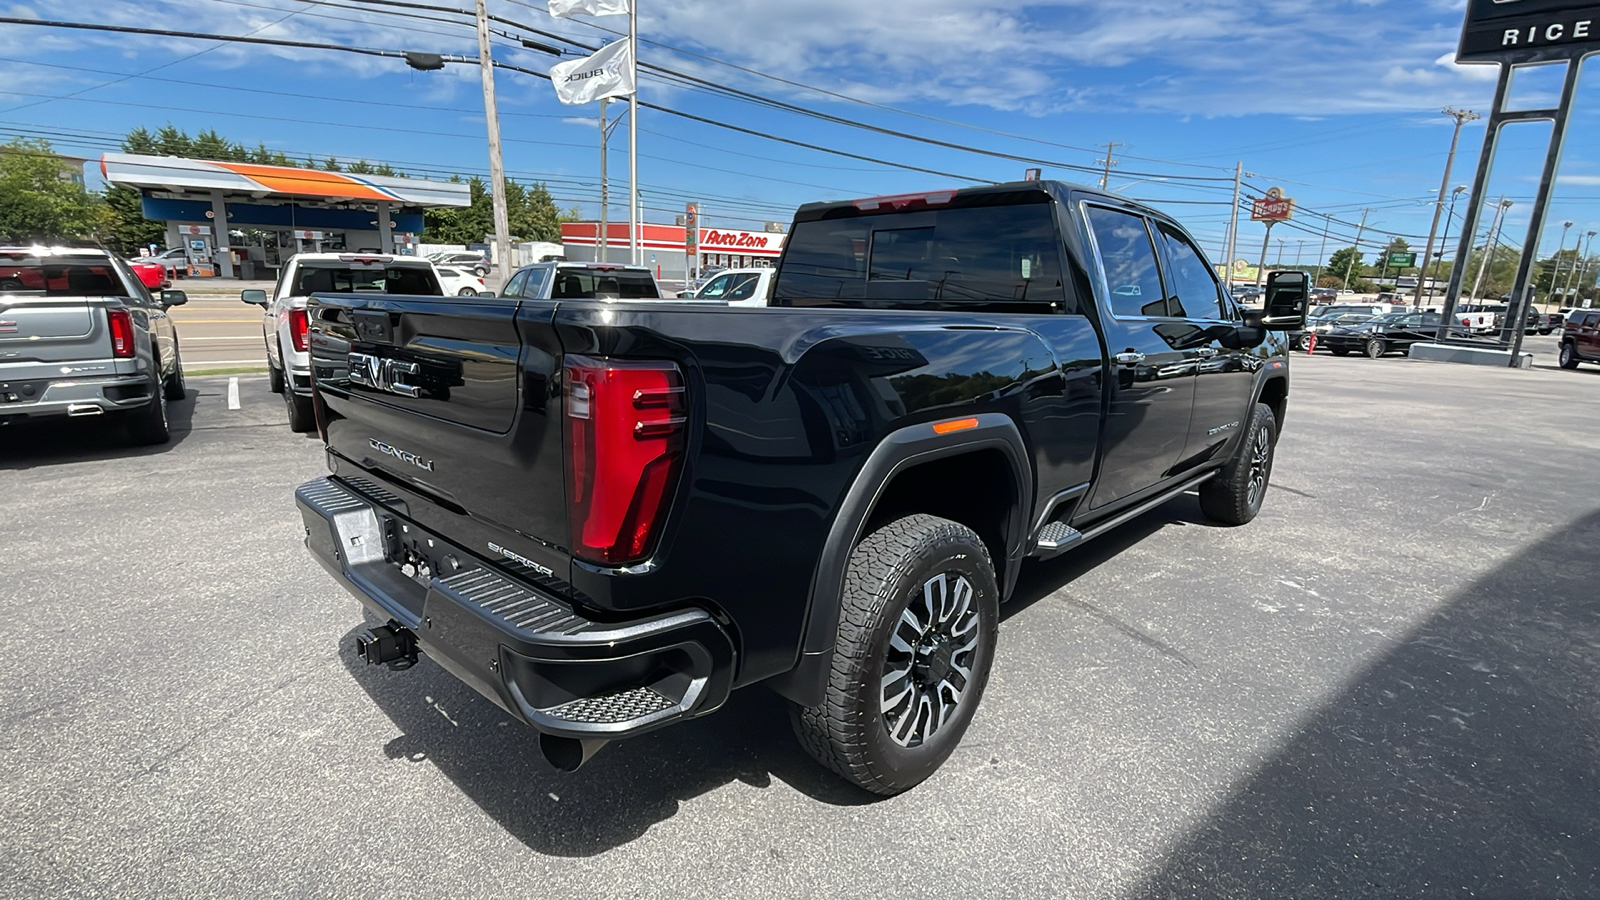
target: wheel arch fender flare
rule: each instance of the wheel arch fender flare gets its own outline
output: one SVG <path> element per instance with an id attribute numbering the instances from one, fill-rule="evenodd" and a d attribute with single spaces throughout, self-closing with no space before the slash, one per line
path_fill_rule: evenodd
<path id="1" fill-rule="evenodd" d="M 842 587 L 849 558 L 885 492 L 899 474 L 927 462 L 990 450 L 998 451 L 1008 462 L 1014 491 L 1005 520 L 1005 553 L 1001 589 L 1002 599 L 1010 593 L 1028 543 L 1034 480 L 1028 449 L 1015 422 L 1006 414 L 988 413 L 976 416 L 977 425 L 941 435 L 929 423 L 904 427 L 888 434 L 870 454 L 847 491 L 835 515 L 814 572 L 797 664 L 793 669 L 770 680 L 770 686 L 785 697 L 807 706 L 820 702 L 825 690 L 837 630 Z"/>

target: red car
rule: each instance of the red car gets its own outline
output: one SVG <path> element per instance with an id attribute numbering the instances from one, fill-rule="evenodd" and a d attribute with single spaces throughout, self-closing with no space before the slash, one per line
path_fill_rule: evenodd
<path id="1" fill-rule="evenodd" d="M 172 279 L 167 266 L 157 262 L 148 262 L 135 259 L 127 261 L 129 266 L 147 288 L 157 291 L 171 286 Z"/>

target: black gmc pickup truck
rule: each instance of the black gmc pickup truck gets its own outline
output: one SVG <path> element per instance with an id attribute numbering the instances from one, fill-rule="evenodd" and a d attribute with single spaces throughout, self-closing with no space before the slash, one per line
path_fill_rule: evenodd
<path id="1" fill-rule="evenodd" d="M 316 412 L 332 473 L 297 490 L 311 552 L 385 624 L 365 631 L 355 649 L 368 663 L 407 667 L 421 652 L 537 731 L 544 756 L 560 769 L 575 769 L 603 744 L 716 711 L 734 689 L 763 683 L 792 701 L 798 738 L 818 760 L 867 790 L 892 795 L 922 782 L 951 754 L 978 706 L 995 653 L 999 612 L 1026 558 L 1058 555 L 1183 492 L 1198 488 L 1205 513 L 1227 523 L 1248 523 L 1261 507 L 1288 394 L 1285 331 L 1303 327 L 1309 285 L 1298 272 L 1271 281 L 1265 311 L 1240 310 L 1192 239 L 1169 217 L 1112 195 L 1050 181 L 802 206 L 765 309 L 708 308 L 674 303 L 341 295 L 313 296 L 309 328 Z"/>

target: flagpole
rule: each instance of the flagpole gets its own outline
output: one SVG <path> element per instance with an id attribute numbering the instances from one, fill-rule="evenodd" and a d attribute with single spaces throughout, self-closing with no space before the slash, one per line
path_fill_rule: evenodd
<path id="1" fill-rule="evenodd" d="M 629 48 L 633 90 L 629 98 L 630 133 L 629 140 L 630 196 L 630 236 L 632 265 L 641 264 L 640 243 L 640 223 L 638 193 L 637 145 L 638 95 L 639 86 L 637 70 L 637 8 L 638 0 L 633 0 L 629 4 Z"/>

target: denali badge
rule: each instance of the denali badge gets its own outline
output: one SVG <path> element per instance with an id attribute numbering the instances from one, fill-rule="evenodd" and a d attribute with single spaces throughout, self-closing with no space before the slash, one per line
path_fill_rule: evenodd
<path id="1" fill-rule="evenodd" d="M 376 451 L 430 472 L 434 471 L 434 462 L 430 460 L 423 460 L 413 453 L 396 448 L 375 438 L 369 440 L 370 446 Z"/>
<path id="2" fill-rule="evenodd" d="M 348 357 L 350 379 L 359 384 L 382 391 L 414 398 L 420 396 L 420 388 L 404 383 L 403 378 L 420 374 L 420 366 L 416 363 L 384 358 L 362 353 L 351 352 Z"/>
<path id="3" fill-rule="evenodd" d="M 1228 430 L 1236 429 L 1240 426 L 1240 422 L 1237 421 L 1208 430 L 1208 436 L 1214 436 Z"/>

